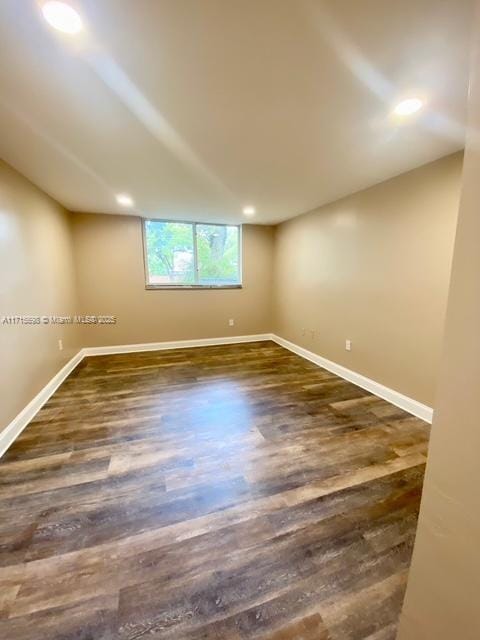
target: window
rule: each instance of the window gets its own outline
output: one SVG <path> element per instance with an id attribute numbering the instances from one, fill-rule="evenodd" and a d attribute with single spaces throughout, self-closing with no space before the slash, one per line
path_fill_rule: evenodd
<path id="1" fill-rule="evenodd" d="M 212 288 L 225 287 L 229 288 L 241 286 L 241 226 L 150 220 L 144 220 L 144 243 L 146 278 L 146 288 Z"/>

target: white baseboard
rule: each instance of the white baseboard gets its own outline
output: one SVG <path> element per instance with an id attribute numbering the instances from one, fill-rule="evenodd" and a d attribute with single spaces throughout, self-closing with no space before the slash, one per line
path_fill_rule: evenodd
<path id="1" fill-rule="evenodd" d="M 428 422 L 432 423 L 433 409 L 417 401 L 346 368 L 309 351 L 274 334 L 256 334 L 252 335 L 190 340 L 100 347 L 89 347 L 81 349 L 42 389 L 31 401 L 10 423 L 0 434 L 0 457 L 3 455 L 51 396 L 84 357 L 91 356 L 187 348 L 255 342 L 271 340 L 302 357 L 376 395 L 414 415 Z"/>
<path id="2" fill-rule="evenodd" d="M 278 344 L 300 356 L 352 383 L 366 390 L 417 417 L 422 419 L 427 422 L 432 423 L 434 409 L 400 393 L 379 383 L 329 360 L 297 345 L 272 333 L 271 339 Z"/>
<path id="3" fill-rule="evenodd" d="M 41 390 L 11 422 L 7 426 L 4 430 L 0 432 L 0 458 L 35 416 L 41 408 L 53 394 L 62 383 L 81 361 L 84 357 L 81 349 L 72 359 L 65 364 L 62 368 Z"/>
<path id="4" fill-rule="evenodd" d="M 210 346 L 254 342 L 272 340 L 272 334 L 256 334 L 252 335 L 187 340 L 164 342 L 122 345 L 117 345 L 102 347 L 87 347 L 82 350 L 84 356 L 91 356 L 117 354 L 147 351 L 152 351 Z"/>
<path id="5" fill-rule="evenodd" d="M 173 349 L 187 348 L 263 341 L 272 339 L 271 334 L 255 334 L 257 335 L 238 336 L 204 339 L 167 342 L 126 345 L 118 345 L 102 347 L 90 347 L 81 349 L 43 388 L 28 404 L 7 426 L 0 434 L 0 457 L 4 454 L 51 396 L 73 370 L 85 357 L 90 356 Z"/>

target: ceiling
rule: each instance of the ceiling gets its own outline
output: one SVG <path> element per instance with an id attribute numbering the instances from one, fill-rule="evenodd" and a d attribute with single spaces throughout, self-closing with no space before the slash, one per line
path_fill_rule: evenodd
<path id="1" fill-rule="evenodd" d="M 464 135 L 472 2 L 468 0 L 142 0 L 70 0 L 85 22 L 84 32 L 70 37 L 52 29 L 43 19 L 38 0 L 0 0 L 0 156 L 70 210 L 109 213 L 138 213 L 147 217 L 207 221 L 276 223 L 462 148 Z M 427 103 L 421 114 L 401 121 L 392 117 L 392 109 L 402 97 L 421 96 Z M 131 194 L 135 207 L 122 209 L 114 198 L 118 192 Z M 241 210 L 246 205 L 256 206 L 256 217 L 246 220 Z"/>

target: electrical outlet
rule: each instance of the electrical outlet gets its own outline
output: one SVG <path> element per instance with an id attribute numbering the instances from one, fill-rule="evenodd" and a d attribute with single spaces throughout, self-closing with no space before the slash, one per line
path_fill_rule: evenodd
<path id="1" fill-rule="evenodd" d="M 64 340 L 60 339 L 58 341 L 58 348 L 61 352 L 63 349 L 63 341 Z"/>
<path id="2" fill-rule="evenodd" d="M 306 332 L 306 329 L 303 327 L 301 331 L 302 332 L 302 336 L 305 336 Z"/>
<path id="3" fill-rule="evenodd" d="M 234 319 L 229 319 L 229 326 L 234 326 L 235 322 L 234 323 Z"/>
<path id="4" fill-rule="evenodd" d="M 352 345 L 351 340 L 347 339 L 345 343 L 345 350 L 347 351 L 351 351 L 352 349 Z"/>

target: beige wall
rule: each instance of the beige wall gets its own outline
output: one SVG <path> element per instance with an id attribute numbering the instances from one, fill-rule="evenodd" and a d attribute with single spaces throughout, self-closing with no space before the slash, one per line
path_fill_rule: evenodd
<path id="1" fill-rule="evenodd" d="M 246 224 L 244 228 L 244 288 L 240 290 L 163 291 L 145 290 L 141 222 L 138 217 L 69 213 L 8 166 L 0 165 L 1 314 L 71 314 L 116 315 L 116 326 L 53 327 L 0 327 L 2 392 L 0 428 L 4 427 L 81 346 L 99 346 L 266 333 L 271 331 L 418 400 L 432 405 L 439 357 L 459 194 L 462 154 L 456 154 L 285 223 L 276 228 Z M 353 352 L 343 350 L 346 337 L 353 341 Z M 65 351 L 58 351 L 58 338 L 64 339 Z M 234 318 L 236 324 L 230 328 L 228 318 Z"/>
<path id="2" fill-rule="evenodd" d="M 102 314 L 117 316 L 117 325 L 104 327 L 84 326 L 82 339 L 84 346 L 96 346 L 257 334 L 271 331 L 271 316 L 273 231 L 271 227 L 249 225 L 243 226 L 243 288 L 228 290 L 174 290 L 145 290 L 141 221 L 138 217 L 88 214 L 73 214 L 73 225 L 81 313 L 97 315 Z M 228 323 L 231 317 L 236 324 L 231 328 Z"/>
<path id="3" fill-rule="evenodd" d="M 279 225 L 276 232 L 274 271 L 274 331 L 279 335 L 316 353 L 426 404 L 433 405 L 439 361 L 461 181 L 462 153 L 457 153 Z M 352 352 L 345 351 L 345 339 L 352 339 Z"/>
<path id="4" fill-rule="evenodd" d="M 13 315 L 68 315 L 74 312 L 76 290 L 70 224 L 70 214 L 9 166 L 0 161 L 0 316 Z M 29 326 L 0 324 L 0 432 L 9 423 L 72 356 L 79 348 L 79 334 L 76 327 L 55 325 Z M 64 341 L 64 350 L 59 352 L 58 343 L 59 338 Z"/>
<path id="5" fill-rule="evenodd" d="M 454 255 L 445 334 L 445 347 L 442 365 L 418 530 L 398 640 L 478 640 L 480 636 L 480 552 L 480 466 L 479 462 L 480 442 L 479 398 L 480 384 L 480 214 L 480 149 L 478 135 L 480 124 L 480 31 L 477 26 L 476 39 L 478 49 L 473 68 L 476 74 L 472 84 L 470 96 L 470 132 L 467 137 L 464 178 Z M 480 3 L 476 2 L 478 9 L 476 25 L 480 24 Z"/>

